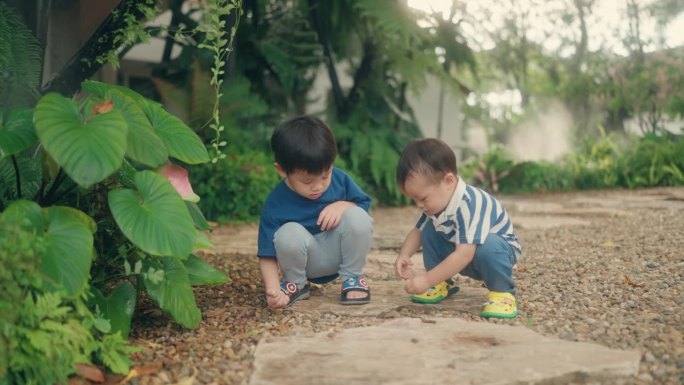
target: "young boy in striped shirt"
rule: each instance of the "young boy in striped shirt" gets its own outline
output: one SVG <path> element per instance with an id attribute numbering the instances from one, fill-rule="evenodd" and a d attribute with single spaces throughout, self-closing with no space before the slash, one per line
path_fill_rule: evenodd
<path id="1" fill-rule="evenodd" d="M 422 303 L 436 303 L 457 292 L 458 288 L 452 278 L 458 273 L 484 282 L 489 290 L 484 308 L 480 315 L 486 318 L 513 318 L 517 316 L 515 289 L 512 270 L 521 252 L 521 248 L 505 209 L 497 200 L 483 190 L 466 184 L 458 175 L 455 154 L 447 144 L 438 139 L 428 138 L 414 140 L 402 152 L 396 171 L 397 182 L 402 192 L 413 201 L 423 212 L 414 228 L 408 233 L 395 262 L 395 271 L 398 276 L 406 280 L 405 291 L 412 295 L 412 301 Z M 426 274 L 413 275 L 410 271 L 411 257 L 422 246 Z"/>

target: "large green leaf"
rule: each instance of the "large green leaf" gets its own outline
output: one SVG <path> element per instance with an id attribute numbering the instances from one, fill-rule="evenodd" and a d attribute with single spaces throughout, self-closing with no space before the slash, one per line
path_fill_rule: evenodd
<path id="1" fill-rule="evenodd" d="M 205 163 L 210 159 L 206 148 L 198 136 L 186 125 L 180 119 L 166 111 L 161 104 L 150 100 L 125 87 L 92 81 L 86 81 L 82 83 L 82 88 L 101 97 L 105 97 L 107 92 L 111 90 L 116 90 L 135 100 L 137 104 L 144 112 L 156 132 L 163 140 L 170 155 L 175 158 L 189 164 L 194 164 Z"/>
<path id="2" fill-rule="evenodd" d="M 125 282 L 118 286 L 106 297 L 98 289 L 91 289 L 94 296 L 90 303 L 97 305 L 105 318 L 109 319 L 112 328 L 112 332 L 121 331 L 123 338 L 128 338 L 131 326 L 132 317 L 135 309 L 137 298 L 137 292 L 133 285 L 129 282 Z"/>
<path id="3" fill-rule="evenodd" d="M 161 106 L 150 103 L 143 103 L 142 107 L 146 115 L 151 122 L 158 135 L 162 138 L 171 156 L 184 162 L 190 164 L 197 164 L 204 163 L 210 160 L 209 155 L 205 146 L 195 132 L 185 125 L 180 119 L 166 111 Z"/>
<path id="4" fill-rule="evenodd" d="M 155 105 L 161 105 L 158 103 L 150 100 L 138 93 L 126 87 L 118 85 L 99 82 L 97 81 L 87 80 L 81 83 L 81 88 L 101 98 L 105 98 L 107 93 L 112 90 L 118 91 L 131 98 L 140 106 L 144 103 L 147 103 Z"/>
<path id="5" fill-rule="evenodd" d="M 191 285 L 211 285 L 224 283 L 230 281 L 230 278 L 221 271 L 208 264 L 193 254 L 189 258 L 183 262 L 187 271 L 189 279 Z"/>
<path id="6" fill-rule="evenodd" d="M 78 210 L 68 207 L 55 206 L 44 209 L 46 221 L 46 248 L 40 268 L 41 272 L 63 286 L 70 296 L 78 296 L 86 286 L 89 276 L 90 269 L 94 254 L 93 243 L 93 234 L 90 227 L 85 223 Z"/>
<path id="7" fill-rule="evenodd" d="M 33 124 L 33 109 L 11 110 L 4 126 L 0 120 L 0 159 L 16 154 L 29 148 L 38 141 Z"/>
<path id="8" fill-rule="evenodd" d="M 103 180 L 117 170 L 121 165 L 127 146 L 127 123 L 119 111 L 115 109 L 106 113 L 94 115 L 88 120 L 84 122 L 80 115 L 78 106 L 71 100 L 55 93 L 51 93 L 42 97 L 35 109 L 34 117 L 37 134 L 49 155 L 62 166 L 67 174 L 79 184 L 86 187 Z"/>
<path id="9" fill-rule="evenodd" d="M 111 211 L 118 225 L 126 236 L 138 247 L 149 254 L 161 256 L 173 256 L 181 258 L 185 258 L 191 253 L 195 239 L 196 230 L 194 228 L 193 221 L 183 201 L 179 195 L 165 178 L 151 171 L 143 171 L 135 174 L 134 181 L 138 192 L 128 189 L 110 190 L 108 199 Z"/>
<path id="10" fill-rule="evenodd" d="M 43 229 L 44 225 L 42 208 L 35 201 L 23 200 L 17 200 L 7 207 L 2 213 L 1 219 L 6 223 L 19 225 L 26 229 L 37 232 Z"/>
<path id="11" fill-rule="evenodd" d="M 8 207 L 2 215 L 2 219 L 7 222 L 20 224 L 26 228 L 30 228 L 40 232 L 44 238 L 45 246 L 41 256 L 40 272 L 48 279 L 48 284 L 54 289 L 64 288 L 69 296 L 75 297 L 81 294 L 86 286 L 94 253 L 93 242 L 93 225 L 88 224 L 93 220 L 86 220 L 86 215 L 75 209 L 63 206 L 52 206 L 41 210 L 37 203 L 29 201 L 22 200 L 14 203 Z"/>
<path id="12" fill-rule="evenodd" d="M 117 90 L 110 90 L 105 97 L 113 100 L 115 108 L 120 109 L 128 124 L 128 145 L 126 151 L 126 155 L 133 160 L 152 167 L 156 167 L 160 166 L 168 161 L 168 152 L 162 140 L 156 133 L 142 110 L 138 105 L 134 99 Z"/>
<path id="13" fill-rule="evenodd" d="M 198 326 L 201 319 L 201 314 L 197 306 L 186 268 L 181 261 L 176 258 L 168 257 L 161 257 L 160 261 L 146 260 L 143 265 L 146 272 L 150 267 L 158 270 L 161 269 L 165 273 L 161 282 L 156 282 L 145 275 L 144 282 L 148 293 L 153 300 L 156 301 L 161 308 L 172 316 L 174 320 L 184 327 L 190 328 L 194 328 Z"/>
<path id="14" fill-rule="evenodd" d="M 186 201 L 184 201 L 189 213 L 194 221 L 194 225 L 199 229 L 205 231 L 211 231 L 211 226 L 207 221 L 197 203 Z"/>

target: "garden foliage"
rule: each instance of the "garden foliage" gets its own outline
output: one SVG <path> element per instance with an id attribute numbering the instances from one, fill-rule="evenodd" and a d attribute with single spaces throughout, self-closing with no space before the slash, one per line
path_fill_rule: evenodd
<path id="1" fill-rule="evenodd" d="M 666 186 L 684 186 L 684 136 L 665 132 L 659 135 L 653 134 L 624 138 L 615 134 L 602 133 L 598 138 L 586 137 L 577 151 L 556 162 L 540 161 L 514 162 L 502 146 L 494 146 L 484 155 L 466 162 L 461 168 L 464 177 L 472 183 L 493 192 L 501 191 L 511 193 L 610 188 L 620 187 L 627 188 Z"/>
<path id="2" fill-rule="evenodd" d="M 90 81 L 83 81 L 79 98 L 70 98 L 55 92 L 39 95 L 35 90 L 41 67 L 33 65 L 34 56 L 21 53 L 38 51 L 37 42 L 26 28 L 7 29 L 5 23 L 22 24 L 10 8 L 0 3 L 0 11 L 11 16 L 0 22 L 0 51 L 17 53 L 0 62 L 4 85 L 28 97 L 2 104 L 0 115 L 0 254 L 2 261 L 0 315 L 0 377 L 12 384 L 67 383 L 66 378 L 75 371 L 74 363 L 101 363 L 116 373 L 127 373 L 130 364 L 127 340 L 136 307 L 140 300 L 153 301 L 177 323 L 188 328 L 198 327 L 201 317 L 191 286 L 226 282 L 228 277 L 196 256 L 193 251 L 211 246 L 205 233 L 210 228 L 196 202 L 197 198 L 178 170 L 210 161 L 206 146 L 193 130 L 161 105 L 125 87 Z"/>

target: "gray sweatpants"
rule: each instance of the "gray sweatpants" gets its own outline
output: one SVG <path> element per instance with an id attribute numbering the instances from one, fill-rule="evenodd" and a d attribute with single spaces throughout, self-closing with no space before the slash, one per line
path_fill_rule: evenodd
<path id="1" fill-rule="evenodd" d="M 274 236 L 274 243 L 278 263 L 285 280 L 301 286 L 306 283 L 308 278 L 318 278 L 339 274 L 343 280 L 350 277 L 356 277 L 364 275 L 364 269 L 372 242 L 373 226 L 373 220 L 366 211 L 359 207 L 353 207 L 344 211 L 340 223 L 335 228 L 313 235 L 301 225 L 295 222 L 290 222 L 283 225 L 277 230 Z"/>

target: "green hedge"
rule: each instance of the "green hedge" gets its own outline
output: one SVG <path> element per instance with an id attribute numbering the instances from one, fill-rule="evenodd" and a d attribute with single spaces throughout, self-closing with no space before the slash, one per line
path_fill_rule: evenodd
<path id="1" fill-rule="evenodd" d="M 252 151 L 239 154 L 228 154 L 227 157 L 215 163 L 209 163 L 191 168 L 190 176 L 195 193 L 201 197 L 199 204 L 202 211 L 208 219 L 220 222 L 238 222 L 251 221 L 258 219 L 263 203 L 272 189 L 278 182 L 280 178 L 273 166 L 273 161 L 270 156 L 262 152 Z"/>
<path id="2" fill-rule="evenodd" d="M 558 162 L 536 161 L 514 162 L 501 146 L 493 146 L 488 153 L 467 162 L 461 167 L 462 176 L 471 183 L 491 191 L 509 193 L 541 192 L 565 190 L 577 190 L 607 188 L 628 188 L 670 186 L 684 186 L 684 136 L 667 133 L 660 135 L 649 134 L 642 137 L 633 137 L 627 138 L 610 135 L 602 135 L 598 138 L 586 139 L 575 153 L 570 154 Z"/>

